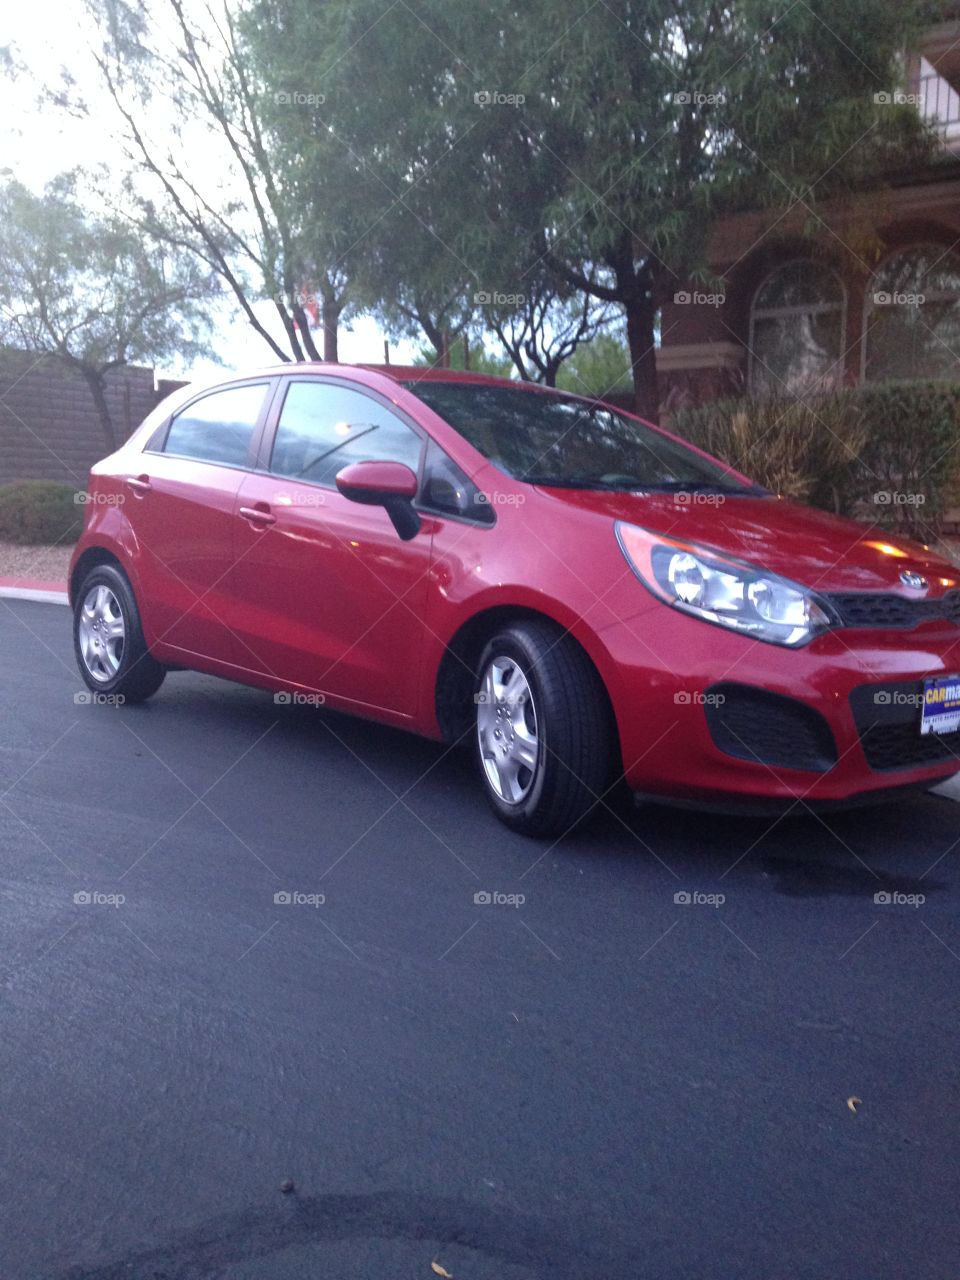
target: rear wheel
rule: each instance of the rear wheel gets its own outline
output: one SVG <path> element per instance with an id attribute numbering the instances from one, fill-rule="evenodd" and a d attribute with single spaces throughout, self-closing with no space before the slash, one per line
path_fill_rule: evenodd
<path id="1" fill-rule="evenodd" d="M 550 623 L 524 620 L 501 629 L 487 644 L 480 659 L 476 690 L 476 750 L 481 776 L 489 802 L 502 821 L 521 833 L 544 836 L 563 834 L 599 802 L 611 777 L 614 755 L 609 709 L 598 675 L 582 649 L 572 638 Z"/>
<path id="2" fill-rule="evenodd" d="M 154 660 L 147 649 L 133 592 L 125 575 L 116 566 L 104 564 L 92 569 L 84 579 L 77 593 L 74 614 L 74 646 L 80 672 L 88 688 L 96 693 L 117 696 L 132 704 L 147 699 L 160 687 L 166 674 L 165 668 Z"/>

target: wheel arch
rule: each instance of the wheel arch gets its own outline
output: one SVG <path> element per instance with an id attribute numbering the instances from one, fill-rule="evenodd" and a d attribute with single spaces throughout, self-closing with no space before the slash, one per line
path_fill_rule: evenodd
<path id="1" fill-rule="evenodd" d="M 593 669 L 603 695 L 617 752 L 621 752 L 619 728 L 609 684 L 603 669 L 607 665 L 595 637 L 584 635 L 583 629 L 566 626 L 555 617 L 533 607 L 516 604 L 502 604 L 485 607 L 463 622 L 447 644 L 438 667 L 435 685 L 435 713 L 443 740 L 450 742 L 458 741 L 472 726 L 471 708 L 476 667 L 483 649 L 489 638 L 500 628 L 515 622 L 527 620 L 550 624 L 560 634 L 566 634 L 583 652 Z"/>
<path id="2" fill-rule="evenodd" d="M 68 585 L 68 597 L 72 607 L 76 604 L 77 594 L 84 577 L 94 568 L 103 564 L 108 564 L 116 568 L 129 578 L 128 570 L 115 553 L 106 547 L 97 545 L 86 548 L 78 558 L 72 568 Z"/>

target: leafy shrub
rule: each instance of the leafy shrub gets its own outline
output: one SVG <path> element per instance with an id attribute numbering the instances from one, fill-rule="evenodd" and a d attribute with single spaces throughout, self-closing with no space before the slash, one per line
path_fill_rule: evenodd
<path id="1" fill-rule="evenodd" d="M 920 535 L 936 532 L 945 510 L 953 504 L 960 475 L 960 385 L 932 382 L 878 384 L 859 391 L 870 426 L 861 461 L 858 499 L 862 513 L 871 508 L 879 522 L 891 528 L 904 526 Z M 886 497 L 897 501 L 882 501 Z"/>
<path id="2" fill-rule="evenodd" d="M 48 481 L 22 481 L 0 487 L 0 541 L 21 544 L 46 545 L 68 545 L 76 541 L 82 529 L 84 507 L 76 501 L 77 490 L 66 484 Z"/>
<path id="3" fill-rule="evenodd" d="M 858 405 L 843 395 L 808 400 L 784 396 L 719 401 L 677 414 L 670 428 L 708 452 L 723 459 L 766 488 L 790 498 L 840 511 L 847 501 L 851 472 L 865 443 L 864 415 Z"/>
<path id="4" fill-rule="evenodd" d="M 960 481 L 960 384 L 937 382 L 890 382 L 800 398 L 781 396 L 720 401 L 676 414 L 670 425 L 673 431 L 724 460 L 776 493 L 923 538 L 935 535 L 946 507 L 953 505 Z"/>

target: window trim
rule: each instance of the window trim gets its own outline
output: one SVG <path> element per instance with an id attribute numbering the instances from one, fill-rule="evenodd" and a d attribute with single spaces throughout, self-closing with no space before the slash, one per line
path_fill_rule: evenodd
<path id="1" fill-rule="evenodd" d="M 887 253 L 870 274 L 865 285 L 861 321 L 860 361 L 859 378 L 862 386 L 873 385 L 885 379 L 867 379 L 868 347 L 868 328 L 870 316 L 877 307 L 872 301 L 873 294 L 876 290 L 876 280 L 881 270 L 893 259 L 920 250 L 936 250 L 940 256 L 940 260 L 951 258 L 956 262 L 960 274 L 960 255 L 953 247 L 929 240 L 920 240 L 899 246 Z M 931 295 L 931 300 L 948 301 L 952 295 L 939 293 Z M 954 301 L 960 302 L 960 289 L 953 296 Z"/>
<path id="2" fill-rule="evenodd" d="M 749 313 L 747 355 L 747 387 L 751 394 L 757 393 L 756 381 L 755 332 L 756 321 L 796 315 L 821 315 L 840 311 L 840 353 L 833 367 L 839 366 L 842 374 L 847 354 L 848 304 L 848 291 L 842 276 L 832 266 L 816 262 L 813 258 L 798 255 L 780 262 L 765 275 L 752 293 Z M 816 303 L 804 306 L 797 305 L 784 307 L 757 307 L 756 300 L 768 283 L 778 274 L 795 265 L 814 266 L 831 275 L 839 286 L 839 301 L 834 303 Z"/>
<path id="3" fill-rule="evenodd" d="M 196 394 L 179 406 L 154 431 L 141 452 L 145 455 L 170 458 L 247 473 L 255 470 L 263 434 L 273 401 L 277 379 L 274 375 L 257 375 L 198 390 Z M 166 451 L 166 444 L 173 421 L 201 400 L 228 391 L 259 385 L 264 386 L 264 395 L 248 447 L 245 464 L 239 464 Z"/>
<path id="4" fill-rule="evenodd" d="M 426 487 L 427 473 L 431 446 L 445 458 L 455 470 L 461 473 L 472 488 L 478 492 L 483 492 L 482 488 L 468 474 L 431 435 L 428 439 L 423 458 L 423 472 L 413 504 L 418 513 L 437 519 L 448 520 L 467 525 L 474 528 L 486 530 L 493 529 L 498 521 L 497 513 L 494 504 L 489 504 L 493 519 L 486 519 L 442 510 L 425 502 L 422 495 Z"/>

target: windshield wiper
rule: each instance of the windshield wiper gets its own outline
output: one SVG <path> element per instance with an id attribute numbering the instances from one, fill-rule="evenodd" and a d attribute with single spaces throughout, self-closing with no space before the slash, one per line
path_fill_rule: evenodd
<path id="1" fill-rule="evenodd" d="M 581 479 L 556 477 L 542 474 L 530 473 L 517 477 L 521 482 L 548 487 L 574 489 L 598 489 L 611 487 L 596 481 L 590 481 Z"/>
<path id="2" fill-rule="evenodd" d="M 297 478 L 304 477 L 321 463 L 337 452 L 369 433 L 380 428 L 378 424 L 350 424 L 351 429 L 355 426 L 363 426 L 363 429 L 358 431 L 344 440 L 329 448 L 314 458 L 297 473 Z"/>
<path id="3" fill-rule="evenodd" d="M 703 494 L 733 496 L 741 495 L 766 496 L 768 491 L 759 486 L 728 485 L 715 481 L 671 481 L 669 482 L 655 482 L 639 485 L 643 490 L 653 492 Z"/>
<path id="4" fill-rule="evenodd" d="M 542 474 L 528 473 L 517 477 L 523 482 L 547 487 L 624 492 L 696 493 L 702 494 L 763 496 L 769 492 L 757 486 L 727 485 L 714 481 L 680 481 L 646 482 L 635 477 L 624 476 L 605 481 L 602 477 L 554 477 Z"/>

